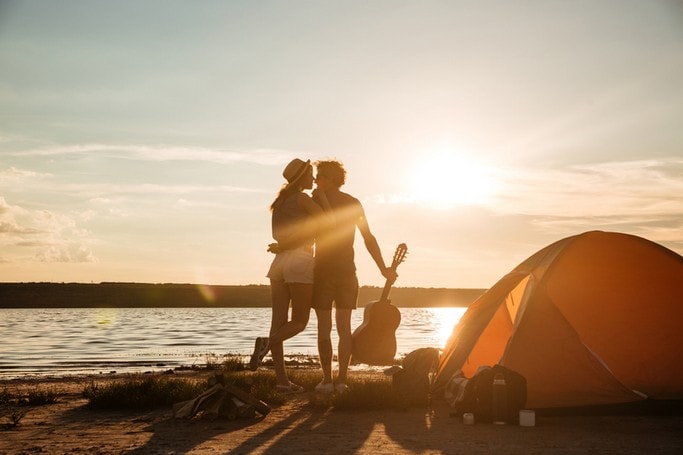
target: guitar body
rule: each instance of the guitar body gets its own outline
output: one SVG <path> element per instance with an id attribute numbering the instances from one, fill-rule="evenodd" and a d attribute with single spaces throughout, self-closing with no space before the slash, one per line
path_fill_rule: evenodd
<path id="1" fill-rule="evenodd" d="M 354 362 L 363 363 L 370 365 L 393 365 L 397 347 L 395 333 L 401 321 L 401 315 L 399 310 L 387 300 L 383 301 L 374 301 L 367 304 L 364 311 L 364 321 L 353 333 L 352 357 Z"/>
<path id="2" fill-rule="evenodd" d="M 357 363 L 364 363 L 370 365 L 393 365 L 397 347 L 395 333 L 401 321 L 401 314 L 397 307 L 391 304 L 388 296 L 392 283 L 387 280 L 381 298 L 377 301 L 370 302 L 365 306 L 363 323 L 352 333 L 352 362 Z M 404 259 L 407 252 L 407 246 L 403 243 L 397 247 L 390 269 L 394 271 Z"/>

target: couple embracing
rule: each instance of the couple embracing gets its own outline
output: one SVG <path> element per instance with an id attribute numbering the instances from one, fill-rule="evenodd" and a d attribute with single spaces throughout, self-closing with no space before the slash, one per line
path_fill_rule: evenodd
<path id="1" fill-rule="evenodd" d="M 346 171 L 341 163 L 333 160 L 315 162 L 316 177 L 309 161 L 294 159 L 284 168 L 283 175 L 287 181 L 272 204 L 272 234 L 277 243 L 271 244 L 268 250 L 276 254 L 267 275 L 271 282 L 272 316 L 269 337 L 257 337 L 250 363 L 251 370 L 256 370 L 264 356 L 270 351 L 273 359 L 278 392 L 303 392 L 302 387 L 289 381 L 285 368 L 283 342 L 304 330 L 308 322 L 311 307 L 315 309 L 318 323 L 318 350 L 323 379 L 315 388 L 318 393 L 345 392 L 352 347 L 351 315 L 357 304 L 358 286 L 353 248 L 356 228 L 360 231 L 367 249 L 383 276 L 392 283 L 396 278 L 396 272 L 386 266 L 377 241 L 370 229 L 361 204 L 356 198 L 339 190 L 346 180 Z M 332 368 L 333 349 L 331 339 L 333 303 L 335 308 L 335 319 L 339 340 L 337 377 L 333 379 Z M 303 191 L 313 189 L 313 182 L 317 185 L 311 197 Z M 293 315 L 289 318 L 290 301 Z"/>

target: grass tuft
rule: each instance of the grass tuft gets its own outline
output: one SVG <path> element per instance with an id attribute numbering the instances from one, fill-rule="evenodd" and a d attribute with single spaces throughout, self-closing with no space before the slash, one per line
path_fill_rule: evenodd
<path id="1" fill-rule="evenodd" d="M 35 406 L 45 405 L 49 404 L 53 404 L 57 402 L 58 394 L 54 389 L 42 389 L 36 388 L 28 391 L 28 405 Z"/>
<path id="2" fill-rule="evenodd" d="M 117 381 L 106 384 L 90 383 L 83 389 L 83 396 L 88 399 L 91 407 L 95 409 L 148 410 L 169 405 L 194 398 L 205 390 L 205 385 L 194 381 L 183 379 L 174 379 L 163 376 L 142 376 L 132 375 L 121 381 Z"/>
<path id="3" fill-rule="evenodd" d="M 27 414 L 28 410 L 24 409 L 12 408 L 6 408 L 0 407 L 0 417 L 9 421 L 3 424 L 4 427 L 11 428 L 18 426 L 21 420 Z"/>
<path id="4" fill-rule="evenodd" d="M 209 370 L 238 371 L 244 371 L 246 368 L 241 356 L 235 355 L 218 356 L 211 354 L 206 356 L 206 369 Z"/>
<path id="5" fill-rule="evenodd" d="M 57 399 L 58 393 L 52 389 L 42 389 L 36 388 L 28 392 L 28 396 L 13 393 L 4 388 L 0 393 L 0 420 L 6 420 L 2 424 L 3 427 L 9 428 L 18 426 L 20 422 L 28 412 L 28 409 L 21 409 L 30 406 L 37 406 L 56 403 Z"/>
<path id="6" fill-rule="evenodd" d="M 246 368 L 240 357 L 227 357 L 221 364 L 221 368 L 226 371 L 244 371 Z"/>
<path id="7" fill-rule="evenodd" d="M 0 406 L 3 406 L 11 404 L 14 398 L 14 395 L 6 389 L 2 389 L 0 392 Z"/>
<path id="8" fill-rule="evenodd" d="M 290 395 L 276 392 L 276 379 L 273 370 L 263 368 L 255 372 L 241 370 L 233 371 L 230 367 L 220 370 L 206 380 L 197 380 L 177 378 L 166 376 L 131 376 L 105 384 L 90 383 L 83 391 L 83 396 L 90 400 L 90 406 L 96 409 L 147 410 L 170 405 L 195 398 L 216 383 L 217 377 L 221 377 L 218 382 L 231 384 L 272 406 L 282 405 Z M 396 391 L 393 387 L 390 377 L 374 374 L 359 374 L 350 376 L 348 384 L 349 388 L 347 392 L 341 395 L 335 395 L 329 402 L 335 409 L 350 410 L 404 409 L 413 405 L 422 405 L 426 403 L 426 397 L 409 397 Z M 318 369 L 288 369 L 288 375 L 291 381 L 303 387 L 308 392 L 312 392 L 322 377 Z"/>

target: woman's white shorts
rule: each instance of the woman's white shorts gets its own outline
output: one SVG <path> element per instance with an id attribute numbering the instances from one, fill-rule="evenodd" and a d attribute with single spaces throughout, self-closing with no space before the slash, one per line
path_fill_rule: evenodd
<path id="1" fill-rule="evenodd" d="M 271 279 L 283 281 L 286 283 L 298 283 L 313 284 L 313 278 L 314 259 L 312 251 L 308 248 L 299 248 L 294 250 L 286 250 L 276 255 L 266 276 Z"/>

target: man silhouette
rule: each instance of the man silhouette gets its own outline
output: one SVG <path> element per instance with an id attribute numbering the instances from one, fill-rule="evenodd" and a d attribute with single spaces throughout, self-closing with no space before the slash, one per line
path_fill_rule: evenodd
<path id="1" fill-rule="evenodd" d="M 318 347 L 323 379 L 316 387 L 316 391 L 321 393 L 344 392 L 347 388 L 346 383 L 352 348 L 351 314 L 357 306 L 358 283 L 354 258 L 354 243 L 356 227 L 361 232 L 367 250 L 384 277 L 393 283 L 397 276 L 396 272 L 386 266 L 379 245 L 368 224 L 363 207 L 358 199 L 340 190 L 346 179 L 346 171 L 340 162 L 332 160 L 315 162 L 317 171 L 315 198 L 321 190 L 327 198 L 336 222 L 335 226 L 321 232 L 316 241 L 314 277 L 313 305 L 318 321 Z M 331 340 L 333 302 L 335 307 L 335 320 L 339 338 L 338 353 L 339 370 L 335 381 L 332 376 L 332 365 L 333 350 Z"/>

